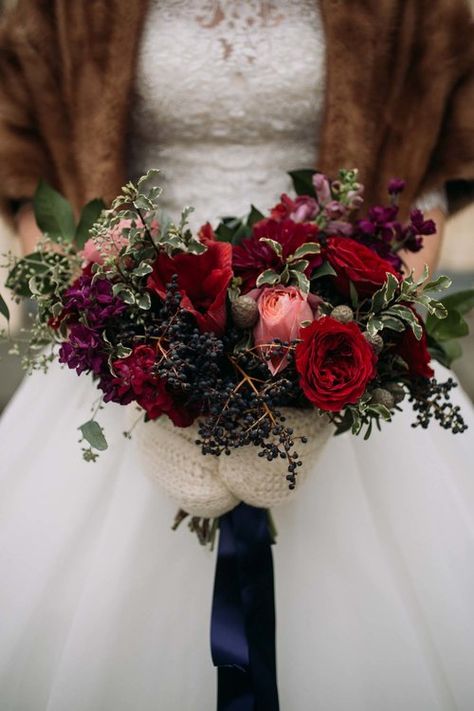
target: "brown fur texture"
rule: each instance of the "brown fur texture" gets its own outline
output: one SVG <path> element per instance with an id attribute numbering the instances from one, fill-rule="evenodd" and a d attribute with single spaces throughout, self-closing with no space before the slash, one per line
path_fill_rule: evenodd
<path id="1" fill-rule="evenodd" d="M 382 199 L 389 177 L 403 177 L 408 183 L 403 205 L 405 210 L 423 190 L 453 180 L 457 185 L 474 181 L 474 35 L 470 10 L 465 0 L 320 0 L 327 44 L 327 85 L 320 158 L 317 167 L 333 175 L 340 166 L 359 167 L 368 202 Z M 22 0 L 0 29 L 0 210 L 9 215 L 20 201 L 32 197 L 39 177 L 47 179 L 71 199 L 77 208 L 88 199 L 99 195 L 110 201 L 126 179 L 125 162 L 136 55 L 147 7 L 147 0 L 73 0 Z"/>

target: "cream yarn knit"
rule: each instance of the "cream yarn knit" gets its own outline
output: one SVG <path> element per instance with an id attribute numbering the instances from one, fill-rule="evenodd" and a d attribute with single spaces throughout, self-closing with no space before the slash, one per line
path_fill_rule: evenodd
<path id="1" fill-rule="evenodd" d="M 217 517 L 232 509 L 241 501 L 254 506 L 266 508 L 274 507 L 295 496 L 315 464 L 333 430 L 333 426 L 325 416 L 320 416 L 313 410 L 281 409 L 296 436 L 308 437 L 307 443 L 298 442 L 297 450 L 304 464 L 298 470 L 296 489 L 292 491 L 288 488 L 285 463 L 281 460 L 270 462 L 257 456 L 257 448 L 249 446 L 233 450 L 229 456 L 202 455 L 200 447 L 194 443 L 198 436 L 198 424 L 185 428 L 176 428 L 166 416 L 152 422 L 140 421 L 134 428 L 133 439 L 137 448 L 139 465 L 143 472 L 158 482 L 165 492 L 184 510 L 192 515 L 209 518 Z"/>

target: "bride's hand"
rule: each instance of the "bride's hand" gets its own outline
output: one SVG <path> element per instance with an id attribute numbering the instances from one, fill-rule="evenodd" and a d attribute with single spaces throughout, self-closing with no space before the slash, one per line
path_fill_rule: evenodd
<path id="1" fill-rule="evenodd" d="M 33 210 L 33 206 L 31 202 L 26 202 L 19 209 L 16 216 L 16 228 L 20 241 L 23 255 L 29 254 L 33 252 L 42 233 L 39 229 L 36 222 Z"/>

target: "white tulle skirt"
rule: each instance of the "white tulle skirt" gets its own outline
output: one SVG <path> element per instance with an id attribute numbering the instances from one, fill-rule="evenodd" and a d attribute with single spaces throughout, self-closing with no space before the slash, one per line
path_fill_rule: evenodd
<path id="1" fill-rule="evenodd" d="M 209 626 L 215 554 L 201 547 L 184 526 L 175 533 L 169 529 L 177 508 L 139 468 L 134 443 L 124 439 L 125 409 L 112 405 L 102 413 L 111 445 L 95 465 L 82 462 L 76 427 L 88 418 L 94 395 L 89 382 L 59 369 L 27 379 L 0 424 L 0 709 L 8 711 L 213 711 L 217 687 L 209 650 Z M 411 429 L 408 411 L 367 442 L 346 435 L 330 440 L 316 468 L 293 500 L 273 513 L 278 530 L 275 558 L 279 685 L 282 711 L 471 711 L 474 707 L 474 502 L 474 416 L 461 391 L 457 394 L 472 428 L 456 437 L 434 425 L 429 432 Z"/>

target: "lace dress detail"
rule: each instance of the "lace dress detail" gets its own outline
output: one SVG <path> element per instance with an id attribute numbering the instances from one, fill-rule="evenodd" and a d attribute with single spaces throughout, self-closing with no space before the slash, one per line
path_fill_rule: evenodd
<path id="1" fill-rule="evenodd" d="M 262 209 L 268 209 L 290 184 L 285 171 L 315 164 L 322 112 L 325 71 L 325 44 L 319 11 L 315 0 L 290 0 L 286 3 L 232 0 L 170 0 L 165 3 L 151 0 L 139 58 L 133 114 L 133 126 L 128 170 L 133 177 L 152 167 L 160 168 L 164 186 L 163 207 L 174 216 L 185 204 L 195 205 L 192 225 L 197 226 L 207 219 L 214 220 L 226 214 L 246 214 L 251 200 Z"/>

